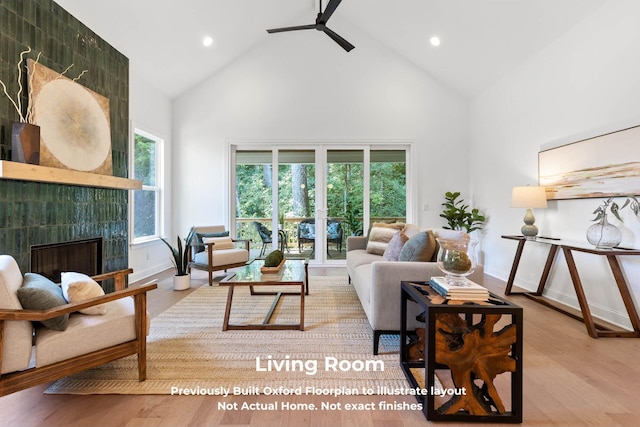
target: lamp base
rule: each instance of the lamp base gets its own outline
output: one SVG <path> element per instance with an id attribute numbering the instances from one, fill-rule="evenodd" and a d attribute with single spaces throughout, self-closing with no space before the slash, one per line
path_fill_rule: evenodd
<path id="1" fill-rule="evenodd" d="M 538 233 L 538 228 L 534 224 L 535 218 L 531 209 L 527 209 L 525 214 L 524 221 L 525 225 L 522 226 L 521 231 L 522 235 L 529 239 L 534 239 Z"/>

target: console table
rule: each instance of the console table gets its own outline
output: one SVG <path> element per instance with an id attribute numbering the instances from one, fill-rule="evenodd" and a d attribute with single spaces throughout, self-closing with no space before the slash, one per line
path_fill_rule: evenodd
<path id="1" fill-rule="evenodd" d="M 412 388 L 420 390 L 416 395 L 427 420 L 466 422 L 522 423 L 523 313 L 522 308 L 492 293 L 487 302 L 456 301 L 444 299 L 425 282 L 413 282 L 401 281 L 401 332 L 400 361 L 401 367 Z M 414 332 L 421 338 L 413 343 L 409 339 L 410 333 L 407 329 L 408 301 L 416 302 L 424 311 L 424 329 L 420 328 Z M 436 370 L 440 377 L 436 379 Z"/>
<path id="2" fill-rule="evenodd" d="M 612 249 L 599 249 L 557 239 L 540 238 L 532 239 L 527 239 L 523 236 L 503 235 L 502 238 L 518 241 L 518 245 L 504 295 L 520 294 L 571 317 L 584 322 L 590 336 L 594 338 L 607 337 L 640 338 L 640 318 L 634 304 L 632 295 L 625 279 L 617 256 L 635 256 L 640 255 L 640 250 L 616 248 Z M 618 289 L 630 320 L 633 330 L 624 330 L 614 329 L 595 322 L 590 310 L 573 254 L 575 252 L 579 252 L 606 257 L 614 277 Z M 558 249 L 562 249 L 568 268 L 580 307 L 582 318 L 562 308 L 543 299 L 542 295 Z M 514 292 L 512 289 L 521 257 L 526 242 L 535 242 L 548 245 L 549 251 L 537 290 L 533 292 Z"/>

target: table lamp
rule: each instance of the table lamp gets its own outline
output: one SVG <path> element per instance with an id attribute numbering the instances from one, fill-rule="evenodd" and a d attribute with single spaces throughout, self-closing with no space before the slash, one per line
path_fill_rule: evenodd
<path id="1" fill-rule="evenodd" d="M 534 208 L 547 208 L 547 202 L 545 192 L 545 187 L 539 186 L 522 186 L 512 188 L 511 207 L 518 208 L 526 208 L 526 212 L 524 218 L 524 224 L 521 229 L 522 235 L 529 239 L 534 239 L 538 232 L 538 228 L 534 225 L 535 219 L 532 210 Z"/>

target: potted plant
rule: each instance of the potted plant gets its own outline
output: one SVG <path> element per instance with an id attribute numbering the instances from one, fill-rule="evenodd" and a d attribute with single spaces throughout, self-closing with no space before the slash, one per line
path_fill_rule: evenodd
<path id="1" fill-rule="evenodd" d="M 597 248 L 606 249 L 610 249 L 619 245 L 622 240 L 622 233 L 618 227 L 608 222 L 607 217 L 608 211 L 616 217 L 619 221 L 624 222 L 618 212 L 628 206 L 629 206 L 636 216 L 640 216 L 640 205 L 635 196 L 627 196 L 627 198 L 621 207 L 615 201 L 613 196 L 604 201 L 592 212 L 597 216 L 591 221 L 598 221 L 587 229 L 587 238 L 588 242 Z"/>
<path id="2" fill-rule="evenodd" d="M 345 216 L 343 222 L 344 227 L 350 235 L 355 236 L 362 233 L 362 226 L 361 222 L 358 218 L 360 213 L 358 209 L 353 207 L 349 201 L 346 206 Z"/>
<path id="3" fill-rule="evenodd" d="M 172 252 L 172 262 L 176 269 L 176 273 L 173 278 L 174 290 L 184 290 L 190 288 L 190 276 L 188 272 L 188 267 L 189 261 L 188 252 L 189 248 L 188 244 L 193 234 L 190 233 L 186 240 L 187 245 L 184 248 L 180 236 L 177 236 L 177 247 L 171 246 L 164 238 L 160 238 Z"/>
<path id="4" fill-rule="evenodd" d="M 441 203 L 445 208 L 439 216 L 447 220 L 447 226 L 444 226 L 445 229 L 458 230 L 464 230 L 469 233 L 475 230 L 481 229 L 486 220 L 485 215 L 484 217 L 476 207 L 468 211 L 469 207 L 470 206 L 463 203 L 463 199 L 457 200 L 460 195 L 460 192 L 445 192 L 445 203 Z"/>

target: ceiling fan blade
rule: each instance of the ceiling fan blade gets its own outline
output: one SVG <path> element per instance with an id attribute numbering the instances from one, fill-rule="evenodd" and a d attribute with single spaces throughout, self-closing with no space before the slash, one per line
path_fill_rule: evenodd
<path id="1" fill-rule="evenodd" d="M 291 31 L 301 30 L 314 29 L 316 28 L 316 24 L 311 24 L 307 25 L 287 27 L 286 27 L 271 29 L 269 29 L 265 30 L 269 33 L 273 33 Z"/>
<path id="2" fill-rule="evenodd" d="M 318 20 L 322 23 L 326 24 L 329 19 L 335 11 L 338 6 L 341 2 L 343 0 L 330 0 L 324 11 Z"/>
<path id="3" fill-rule="evenodd" d="M 344 49 L 348 52 L 355 48 L 355 46 L 354 46 L 342 37 L 330 29 L 326 27 L 323 27 L 322 30 L 324 32 Z"/>

